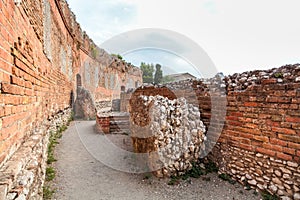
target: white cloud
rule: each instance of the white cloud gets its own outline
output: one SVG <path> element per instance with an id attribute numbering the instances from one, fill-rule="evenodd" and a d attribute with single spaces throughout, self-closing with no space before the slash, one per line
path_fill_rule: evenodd
<path id="1" fill-rule="evenodd" d="M 300 62 L 300 23 L 299 0 L 276 1 L 268 0 L 261 1 L 259 0 L 243 0 L 239 1 L 235 0 L 175 0 L 171 1 L 167 0 L 104 0 L 100 1 L 92 0 L 79 1 L 73 0 L 68 0 L 77 15 L 79 20 L 90 36 L 99 44 L 113 36 L 123 32 L 138 28 L 160 28 L 172 30 L 180 33 L 190 38 L 202 46 L 214 62 L 219 70 L 228 73 L 240 72 L 246 70 L 267 68 Z"/>

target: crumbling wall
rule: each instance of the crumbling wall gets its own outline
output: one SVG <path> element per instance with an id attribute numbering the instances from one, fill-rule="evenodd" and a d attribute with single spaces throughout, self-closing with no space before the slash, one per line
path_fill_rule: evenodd
<path id="1" fill-rule="evenodd" d="M 299 110 L 300 102 L 300 65 L 294 65 L 263 71 L 252 71 L 225 77 L 227 88 L 227 109 L 226 122 L 217 146 L 214 150 L 211 157 L 219 164 L 221 171 L 229 174 L 240 182 L 249 184 L 253 187 L 283 196 L 299 198 L 300 176 L 299 172 L 300 154 L 300 114 Z"/>
<path id="2" fill-rule="evenodd" d="M 118 77 L 122 75 L 121 84 L 125 84 L 141 80 L 141 71 L 131 65 L 116 59 L 95 45 L 93 41 L 82 31 L 75 19 L 75 15 L 71 12 L 65 0 L 46 0 L 42 1 L 22 0 L 20 4 L 15 4 L 14 0 L 4 0 L 0 4 L 0 111 L 0 199 L 6 199 L 7 195 L 17 189 L 30 188 L 24 193 L 18 191 L 19 195 L 24 194 L 27 199 L 41 198 L 41 191 L 33 192 L 34 188 L 26 184 L 38 183 L 40 189 L 43 183 L 40 179 L 44 173 L 42 166 L 46 158 L 46 153 L 36 153 L 27 150 L 29 160 L 23 161 L 21 150 L 26 147 L 35 148 L 37 142 L 42 144 L 41 151 L 47 148 L 47 133 L 53 118 L 61 113 L 71 109 L 77 97 L 77 78 L 81 77 L 81 86 L 91 94 L 92 103 L 103 100 L 111 100 L 118 95 L 118 91 L 113 94 L 115 87 L 103 87 L 101 80 L 101 73 L 113 74 Z M 8 170 L 15 167 L 19 170 L 17 174 L 24 174 L 28 168 L 27 161 L 30 162 L 33 155 L 37 155 L 38 164 L 33 172 L 33 179 L 20 187 L 15 171 Z M 14 167 L 12 160 L 22 164 Z M 30 139 L 36 135 L 40 138 L 40 140 Z M 33 141 L 29 146 L 26 141 Z M 68 111 L 66 115 L 71 115 Z M 13 199 L 19 196 L 15 195 Z"/>
<path id="3" fill-rule="evenodd" d="M 300 164 L 300 111 L 300 64 L 296 65 L 290 65 L 264 71 L 258 70 L 224 77 L 224 79 L 218 76 L 210 80 L 186 81 L 168 84 L 166 88 L 176 96 L 175 98 L 186 97 L 188 102 L 199 106 L 200 113 L 200 117 L 207 129 L 207 134 L 216 136 L 220 133 L 218 128 L 222 127 L 220 136 L 209 157 L 217 163 L 220 168 L 220 172 L 229 174 L 235 179 L 242 183 L 261 190 L 266 190 L 274 194 L 281 196 L 285 196 L 298 199 L 300 191 Z M 131 99 L 135 97 L 134 93 L 124 95 L 132 101 Z M 226 102 L 221 99 L 218 102 L 217 96 L 221 97 L 225 94 Z M 212 120 L 213 116 L 219 116 L 219 120 Z M 225 112 L 224 119 L 224 123 L 222 120 L 222 112 Z"/>
<path id="4" fill-rule="evenodd" d="M 132 120 L 131 129 L 131 136 L 135 152 L 140 153 L 149 153 L 148 167 L 159 177 L 175 175 L 180 175 L 192 168 L 192 162 L 195 162 L 201 154 L 201 148 L 204 148 L 205 132 L 205 127 L 203 123 L 200 119 L 200 113 L 199 109 L 191 104 L 187 104 L 186 100 L 182 98 L 171 100 L 162 96 L 157 95 L 155 96 L 140 96 L 140 100 L 147 108 L 148 112 L 139 110 L 140 108 L 136 107 L 136 102 L 130 105 L 132 110 L 131 117 L 133 117 L 135 113 L 143 113 L 142 118 L 150 118 L 148 126 L 141 127 L 142 121 L 138 121 Z"/>

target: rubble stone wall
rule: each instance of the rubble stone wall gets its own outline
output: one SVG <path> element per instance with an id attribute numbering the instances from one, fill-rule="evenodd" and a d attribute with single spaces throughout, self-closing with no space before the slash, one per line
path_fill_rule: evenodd
<path id="1" fill-rule="evenodd" d="M 217 163 L 220 168 L 220 172 L 229 174 L 235 179 L 242 183 L 261 190 L 266 190 L 274 194 L 299 199 L 300 187 L 300 114 L 300 65 L 291 65 L 263 71 L 254 71 L 231 75 L 223 78 L 217 77 L 209 80 L 187 81 L 183 81 L 166 85 L 167 89 L 177 97 L 186 97 L 188 102 L 199 106 L 200 113 L 200 118 L 212 135 L 218 127 L 222 127 L 222 131 L 217 143 L 209 156 L 213 160 Z M 226 112 L 224 124 L 221 120 L 212 122 L 211 119 L 215 111 Z M 226 104 L 216 101 L 215 97 L 218 93 L 220 97 L 226 93 Z M 142 92 L 137 92 L 137 94 L 126 94 L 127 98 L 130 96 L 130 101 Z M 135 115 L 147 115 L 147 110 L 143 109 Z M 223 105 L 214 110 L 213 101 L 217 102 L 214 106 Z"/>
<path id="2" fill-rule="evenodd" d="M 200 155 L 205 138 L 205 127 L 203 123 L 200 119 L 200 111 L 197 107 L 187 103 L 185 98 L 170 100 L 166 97 L 157 95 L 155 96 L 140 96 L 140 100 L 149 111 L 148 113 L 150 120 L 148 124 L 142 128 L 138 125 L 144 122 L 142 121 L 132 121 L 131 128 L 131 136 L 135 152 L 142 153 L 147 153 L 151 152 L 148 163 L 149 169 L 154 169 L 156 175 L 160 177 L 175 175 L 181 175 L 192 168 L 192 163 L 196 161 Z M 137 109 L 130 113 L 132 118 L 135 113 L 144 112 Z M 130 107 L 134 107 L 133 103 Z"/>

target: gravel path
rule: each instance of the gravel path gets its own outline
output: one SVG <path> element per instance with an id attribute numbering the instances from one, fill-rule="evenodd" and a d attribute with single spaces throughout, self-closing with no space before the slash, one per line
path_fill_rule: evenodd
<path id="1" fill-rule="evenodd" d="M 80 139 L 80 134 L 77 133 L 77 130 L 89 137 L 95 137 L 92 127 L 95 122 L 77 122 L 72 123 L 61 139 L 59 144 L 56 149 L 56 157 L 58 160 L 55 164 L 57 172 L 53 187 L 57 189 L 53 199 L 64 200 L 131 200 L 153 200 L 157 199 L 180 200 L 190 199 L 205 200 L 222 200 L 226 199 L 245 200 L 259 200 L 260 196 L 254 194 L 253 190 L 249 191 L 244 190 L 242 186 L 238 184 L 233 185 L 220 179 L 213 173 L 202 177 L 198 179 L 190 179 L 185 181 L 181 181 L 178 185 L 170 186 L 167 184 L 170 179 L 161 179 L 151 176 L 149 177 L 144 174 L 134 174 L 118 171 L 110 168 L 95 159 L 85 148 Z M 125 144 L 128 142 L 124 136 L 110 136 L 110 140 L 119 145 Z M 89 131 L 86 130 L 82 131 L 79 125 L 90 127 Z M 106 137 L 98 134 L 97 137 Z"/>

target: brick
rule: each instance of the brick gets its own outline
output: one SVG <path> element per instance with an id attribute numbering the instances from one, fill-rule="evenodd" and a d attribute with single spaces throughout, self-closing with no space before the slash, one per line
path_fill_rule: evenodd
<path id="1" fill-rule="evenodd" d="M 253 138 L 254 139 L 258 141 L 267 142 L 269 142 L 269 137 L 264 136 L 254 135 Z"/>
<path id="2" fill-rule="evenodd" d="M 297 149 L 300 150 L 300 144 L 295 143 L 291 142 L 288 142 L 288 147 L 293 149 Z"/>
<path id="3" fill-rule="evenodd" d="M 228 124 L 234 126 L 242 126 L 243 124 L 243 123 L 236 121 L 227 121 Z"/>
<path id="4" fill-rule="evenodd" d="M 0 142 L 7 139 L 8 138 L 12 135 L 16 133 L 18 129 L 18 126 L 16 125 L 14 126 L 13 126 L 6 128 L 2 128 L 0 131 Z"/>
<path id="5" fill-rule="evenodd" d="M 251 145 L 251 140 L 250 139 L 246 139 L 242 138 L 239 140 L 241 144 L 244 144 Z"/>
<path id="6" fill-rule="evenodd" d="M 236 116 L 226 116 L 226 120 L 237 121 L 238 121 L 238 117 Z"/>
<path id="7" fill-rule="evenodd" d="M 1 71 L 0 72 L 0 81 L 3 82 L 9 83 L 10 81 L 10 75 L 8 73 Z"/>
<path id="8" fill-rule="evenodd" d="M 7 83 L 2 83 L 1 86 L 2 93 L 14 94 L 18 94 L 23 95 L 24 93 L 24 92 L 21 87 Z"/>
<path id="9" fill-rule="evenodd" d="M 239 121 L 245 123 L 254 121 L 253 120 L 253 118 L 251 118 L 239 117 L 238 120 Z"/>
<path id="10" fill-rule="evenodd" d="M 245 101 L 244 106 L 249 107 L 255 107 L 259 105 L 255 102 L 246 102 Z"/>
<path id="11" fill-rule="evenodd" d="M 300 143 L 300 137 L 295 135 L 290 135 L 278 134 L 278 138 L 284 140 L 293 142 L 298 143 Z"/>
<path id="12" fill-rule="evenodd" d="M 236 131 L 238 131 L 251 134 L 256 135 L 260 135 L 263 133 L 258 129 L 253 129 L 241 127 L 240 126 L 234 127 L 235 126 L 231 127 L 230 128 Z"/>
<path id="13" fill-rule="evenodd" d="M 15 123 L 19 120 L 25 117 L 28 114 L 25 112 L 21 113 L 15 114 L 5 117 L 3 117 L 3 120 L 2 125 L 4 128 L 10 126 Z"/>
<path id="14" fill-rule="evenodd" d="M 286 161 L 293 161 L 293 157 L 290 155 L 288 155 L 284 153 L 277 152 L 276 155 L 278 158 Z"/>
<path id="15" fill-rule="evenodd" d="M 253 149 L 252 145 L 245 144 L 241 143 L 240 145 L 239 143 L 239 147 L 246 150 L 251 151 L 253 151 Z"/>
<path id="16" fill-rule="evenodd" d="M 262 147 L 267 149 L 272 150 L 279 152 L 281 152 L 283 149 L 283 147 L 278 145 L 268 144 L 270 143 L 263 143 Z"/>
<path id="17" fill-rule="evenodd" d="M 300 123 L 296 123 L 292 124 L 292 129 L 296 130 L 300 130 Z"/>
<path id="18" fill-rule="evenodd" d="M 256 147 L 256 151 L 263 154 L 273 156 L 275 156 L 276 152 L 271 150 L 259 147 Z"/>
<path id="19" fill-rule="evenodd" d="M 296 152 L 295 151 L 297 150 L 285 147 L 283 147 L 282 152 L 285 153 L 292 155 L 295 155 Z"/>
<path id="20" fill-rule="evenodd" d="M 238 137 L 239 135 L 239 133 L 235 131 L 230 130 L 226 130 L 225 133 L 222 134 L 226 134 L 232 136 Z"/>
<path id="21" fill-rule="evenodd" d="M 231 112 L 227 115 L 238 117 L 242 117 L 243 115 L 243 113 L 241 112 Z"/>
<path id="22" fill-rule="evenodd" d="M 272 127 L 272 131 L 274 131 L 278 133 L 281 133 L 291 135 L 295 135 L 296 133 L 296 131 L 291 129 L 285 128 Z"/>
<path id="23" fill-rule="evenodd" d="M 25 85 L 25 81 L 22 79 L 15 76 L 12 76 L 11 79 L 11 83 L 17 85 L 24 87 Z"/>
<path id="24" fill-rule="evenodd" d="M 270 114 L 266 114 L 260 113 L 258 118 L 261 119 L 270 119 L 271 117 L 271 115 Z"/>
<path id="25" fill-rule="evenodd" d="M 288 142 L 275 138 L 270 138 L 270 143 L 272 144 L 279 145 L 284 147 L 287 146 Z"/>
<path id="26" fill-rule="evenodd" d="M 244 126 L 244 127 L 254 129 L 258 128 L 258 125 L 256 124 L 250 123 L 246 123 Z"/>
<path id="27" fill-rule="evenodd" d="M 252 139 L 253 137 L 253 135 L 248 133 L 244 133 L 240 132 L 239 135 L 240 137 L 248 139 Z"/>
<path id="28" fill-rule="evenodd" d="M 285 116 L 285 121 L 288 122 L 300 123 L 300 117 L 291 117 L 287 116 L 286 118 Z"/>
<path id="29" fill-rule="evenodd" d="M 5 72 L 6 73 L 11 74 L 12 70 L 12 68 L 11 64 L 10 64 L 6 61 L 4 61 L 0 59 L 0 67 L 1 71 Z"/>

